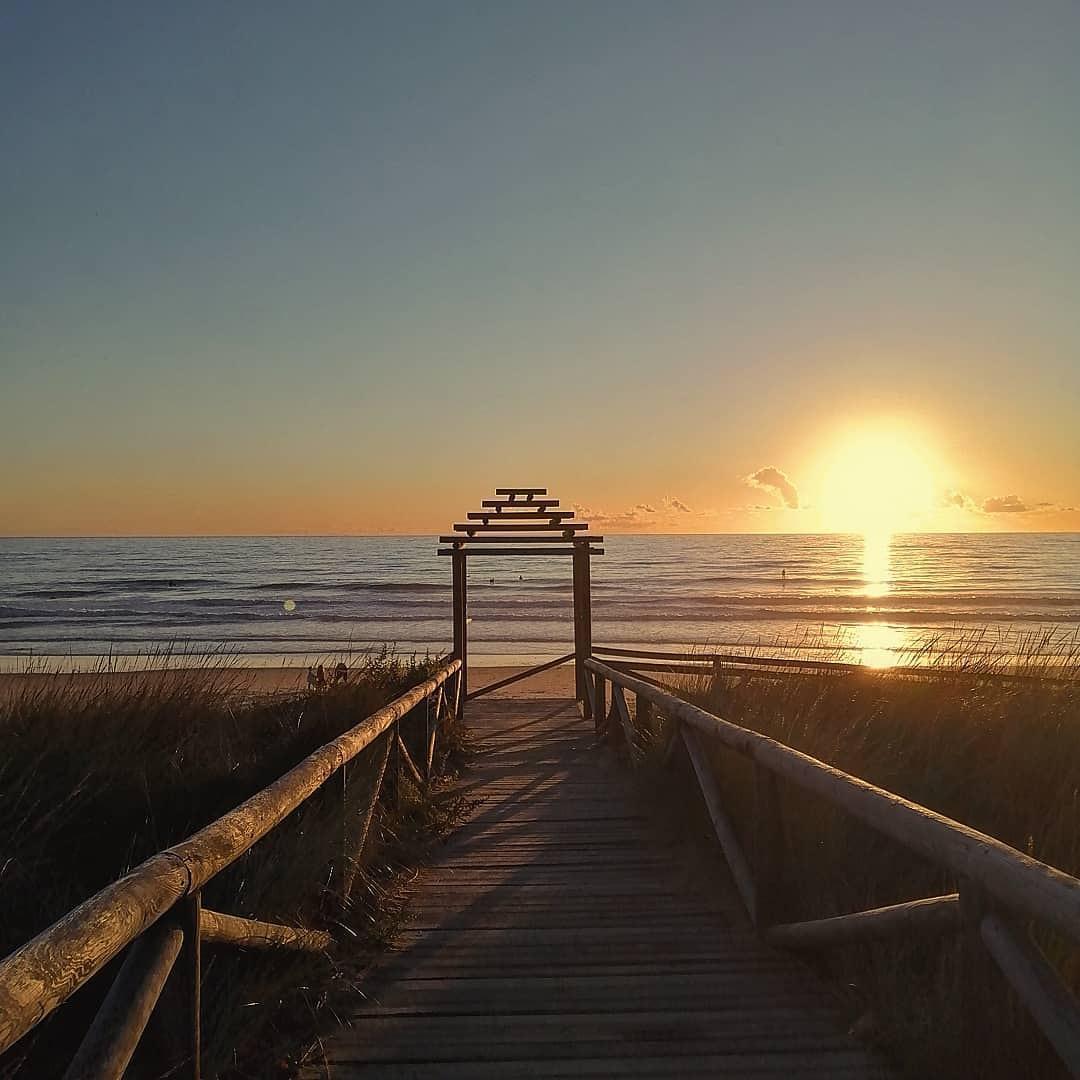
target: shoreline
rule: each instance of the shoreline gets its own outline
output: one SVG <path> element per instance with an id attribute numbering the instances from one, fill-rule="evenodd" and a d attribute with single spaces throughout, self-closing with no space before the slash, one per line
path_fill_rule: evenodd
<path id="1" fill-rule="evenodd" d="M 305 691 L 308 667 L 304 664 L 271 667 L 254 665 L 239 666 L 151 668 L 105 671 L 0 671 L 0 702 L 21 691 L 62 681 L 82 685 L 123 680 L 145 685 L 161 684 L 171 680 L 182 681 L 197 675 L 204 678 L 220 678 L 234 693 L 262 695 L 287 694 Z M 571 661 L 561 667 L 549 670 L 493 693 L 493 697 L 527 698 L 574 695 L 574 669 Z M 499 665 L 477 664 L 469 667 L 469 689 L 476 690 L 527 669 L 532 664 L 511 664 Z"/>

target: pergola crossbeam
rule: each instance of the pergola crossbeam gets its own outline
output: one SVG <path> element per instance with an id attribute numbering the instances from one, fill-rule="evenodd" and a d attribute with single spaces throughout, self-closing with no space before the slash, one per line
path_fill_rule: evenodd
<path id="1" fill-rule="evenodd" d="M 539 508 L 550 507 L 556 507 L 560 504 L 558 499 L 538 498 L 530 498 L 524 503 L 520 500 L 508 499 L 489 499 L 481 500 L 481 506 L 495 508 L 497 514 L 502 508 L 519 508 L 525 505 L 529 507 L 535 506 Z"/>
<path id="2" fill-rule="evenodd" d="M 471 544 L 515 543 L 573 544 L 584 543 L 595 544 L 603 541 L 603 535 L 574 536 L 546 535 L 521 535 L 520 534 L 498 535 L 487 534 L 479 536 L 463 536 L 456 534 L 447 534 L 439 536 L 439 543 Z"/>
<path id="3" fill-rule="evenodd" d="M 588 530 L 588 523 L 566 521 L 559 523 L 540 519 L 527 524 L 520 521 L 512 521 L 500 522 L 498 519 L 507 515 L 493 515 L 489 516 L 492 524 L 486 524 L 475 521 L 454 523 L 453 529 L 462 532 L 467 532 L 470 536 L 474 533 L 493 532 L 559 531 L 567 533 Z M 534 515 L 526 515 L 531 520 Z"/>
<path id="4" fill-rule="evenodd" d="M 556 521 L 575 517 L 574 511 L 540 508 L 536 510 L 489 511 L 471 511 L 466 514 L 467 518 L 471 520 L 481 520 L 486 522 L 501 518 L 512 520 L 538 520 L 549 519 Z"/>

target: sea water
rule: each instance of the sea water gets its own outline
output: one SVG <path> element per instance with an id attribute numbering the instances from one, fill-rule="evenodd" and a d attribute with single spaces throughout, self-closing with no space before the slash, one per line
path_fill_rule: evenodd
<path id="1" fill-rule="evenodd" d="M 937 656 L 972 645 L 1003 654 L 1055 650 L 1080 632 L 1080 534 L 899 535 L 870 541 L 860 535 L 607 536 L 604 555 L 593 558 L 593 634 L 596 643 L 635 647 L 702 647 L 849 659 L 878 665 L 897 662 L 910 650 L 932 641 Z M 0 652 L 8 669 L 27 665 L 28 658 L 52 658 L 84 666 L 100 656 L 124 657 L 167 648 L 186 653 L 233 649 L 251 663 L 299 662 L 393 644 L 400 652 L 446 651 L 451 639 L 450 560 L 437 557 L 435 537 L 353 537 L 0 539 Z M 477 558 L 469 566 L 469 638 L 471 659 L 503 663 L 538 661 L 565 652 L 572 639 L 571 573 L 566 558 Z"/>

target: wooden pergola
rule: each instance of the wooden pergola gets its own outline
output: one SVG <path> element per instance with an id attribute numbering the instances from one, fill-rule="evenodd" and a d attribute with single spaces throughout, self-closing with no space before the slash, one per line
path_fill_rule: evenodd
<path id="1" fill-rule="evenodd" d="M 452 557 L 453 605 L 453 657 L 461 661 L 460 707 L 467 700 L 574 659 L 576 696 L 589 715 L 585 662 L 591 653 L 591 555 L 603 555 L 602 536 L 588 533 L 588 523 L 575 520 L 574 511 L 561 509 L 557 498 L 549 498 L 546 487 L 498 487 L 494 499 L 483 499 L 480 510 L 468 512 L 466 521 L 453 524 L 453 533 L 439 537 L 438 555 Z M 468 604 L 467 560 L 471 557 L 504 557 L 509 556 L 566 556 L 572 558 L 574 631 L 574 652 L 524 671 L 470 694 L 467 680 Z"/>

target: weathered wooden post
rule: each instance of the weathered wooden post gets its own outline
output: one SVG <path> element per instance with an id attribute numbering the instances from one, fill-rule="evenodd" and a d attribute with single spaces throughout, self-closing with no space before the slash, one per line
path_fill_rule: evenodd
<path id="1" fill-rule="evenodd" d="M 960 880 L 958 889 L 962 929 L 960 937 L 959 1010 L 957 1058 L 971 1077 L 979 1077 L 986 1062 L 988 1034 L 985 1029 L 987 988 L 995 983 L 997 975 L 993 963 L 984 946 L 980 931 L 980 925 L 987 910 L 987 895 L 977 884 L 965 878 Z"/>
<path id="2" fill-rule="evenodd" d="M 770 770 L 755 762 L 754 767 L 754 831 L 753 838 L 754 908 L 752 915 L 755 926 L 760 930 L 783 920 L 790 910 L 790 899 L 786 894 L 786 839 L 780 799 L 778 778 Z"/>
<path id="3" fill-rule="evenodd" d="M 467 694 L 467 581 L 466 556 L 459 544 L 455 544 L 452 557 L 453 631 L 453 656 L 461 661 L 461 666 L 458 676 L 456 720 L 463 720 L 465 702 Z"/>
<path id="4" fill-rule="evenodd" d="M 192 1080 L 201 1080 L 201 892 L 196 891 L 179 904 L 179 917 L 183 938 L 177 970 L 180 981 L 182 999 L 181 1040 L 186 1056 L 180 1075 Z"/>
<path id="5" fill-rule="evenodd" d="M 638 731 L 643 733 L 651 744 L 657 738 L 656 722 L 652 702 L 639 693 L 635 697 L 635 721 Z"/>
<path id="6" fill-rule="evenodd" d="M 573 572 L 575 651 L 575 676 L 576 698 L 581 703 L 585 719 L 590 719 L 589 697 L 586 690 L 585 682 L 588 677 L 585 664 L 592 651 L 591 614 L 591 585 L 590 550 L 588 540 L 575 538 L 573 544 Z"/>
<path id="7" fill-rule="evenodd" d="M 594 728 L 596 735 L 601 737 L 605 734 L 606 714 L 606 683 L 603 675 L 595 672 L 595 688 L 594 695 L 595 701 Z"/>

